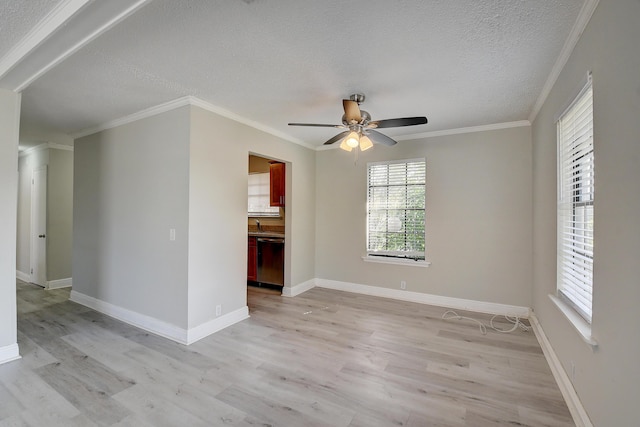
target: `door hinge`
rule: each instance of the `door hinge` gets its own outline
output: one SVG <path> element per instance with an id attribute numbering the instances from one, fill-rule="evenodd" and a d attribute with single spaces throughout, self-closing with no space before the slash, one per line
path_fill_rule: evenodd
<path id="1" fill-rule="evenodd" d="M 33 274 L 33 268 L 31 268 L 30 273 L 31 274 Z"/>

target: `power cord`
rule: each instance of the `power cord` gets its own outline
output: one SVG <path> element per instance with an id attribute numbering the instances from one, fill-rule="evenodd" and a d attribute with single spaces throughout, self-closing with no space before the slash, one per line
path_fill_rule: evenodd
<path id="1" fill-rule="evenodd" d="M 510 333 L 519 328 L 524 331 L 528 331 L 532 328 L 524 324 L 518 316 L 504 316 L 507 321 L 513 324 L 513 327 L 509 329 L 500 329 L 494 325 L 494 319 L 500 315 L 495 314 L 490 320 L 489 325 L 494 330 L 501 333 Z M 474 322 L 478 324 L 482 335 L 487 335 L 487 326 L 482 322 L 471 317 L 461 316 L 453 310 L 447 310 L 442 316 L 442 320 L 466 320 Z"/>

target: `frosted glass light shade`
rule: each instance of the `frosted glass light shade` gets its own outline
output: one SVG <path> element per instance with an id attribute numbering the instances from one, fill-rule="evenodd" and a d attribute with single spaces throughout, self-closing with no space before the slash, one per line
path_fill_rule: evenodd
<path id="1" fill-rule="evenodd" d="M 373 145 L 372 141 L 365 135 L 363 135 L 360 139 L 360 150 L 363 151 L 364 151 L 372 147 Z"/>
<path id="2" fill-rule="evenodd" d="M 352 148 L 354 148 L 358 147 L 359 143 L 359 134 L 353 131 L 346 137 L 345 141 L 348 146 Z"/>
<path id="3" fill-rule="evenodd" d="M 353 148 L 347 144 L 347 138 L 343 139 L 340 145 L 340 148 L 348 152 L 351 152 Z"/>

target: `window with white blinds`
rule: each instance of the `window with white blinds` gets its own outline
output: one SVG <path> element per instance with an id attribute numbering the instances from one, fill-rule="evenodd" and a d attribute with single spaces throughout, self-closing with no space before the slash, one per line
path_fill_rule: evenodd
<path id="1" fill-rule="evenodd" d="M 590 323 L 592 314 L 593 261 L 594 235 L 594 155 L 593 132 L 593 95 L 590 81 L 573 103 L 563 114 L 557 122 L 558 140 L 558 204 L 557 208 L 558 220 L 558 295 L 570 304 Z"/>
<path id="2" fill-rule="evenodd" d="M 419 260 L 425 260 L 425 194 L 426 164 L 424 159 L 413 159 L 409 160 L 372 163 L 368 163 L 367 232 L 367 254 L 371 256 L 381 256 Z"/>
<path id="3" fill-rule="evenodd" d="M 280 207 L 270 207 L 270 173 L 256 173 L 248 175 L 248 217 L 276 217 L 280 216 Z"/>

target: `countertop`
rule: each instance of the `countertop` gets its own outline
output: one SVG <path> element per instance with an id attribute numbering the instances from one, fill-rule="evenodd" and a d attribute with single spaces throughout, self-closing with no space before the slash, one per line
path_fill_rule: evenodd
<path id="1" fill-rule="evenodd" d="M 279 238 L 283 238 L 283 240 L 285 236 L 284 233 L 275 232 L 271 231 L 249 231 L 247 236 L 254 237 L 262 237 Z"/>

